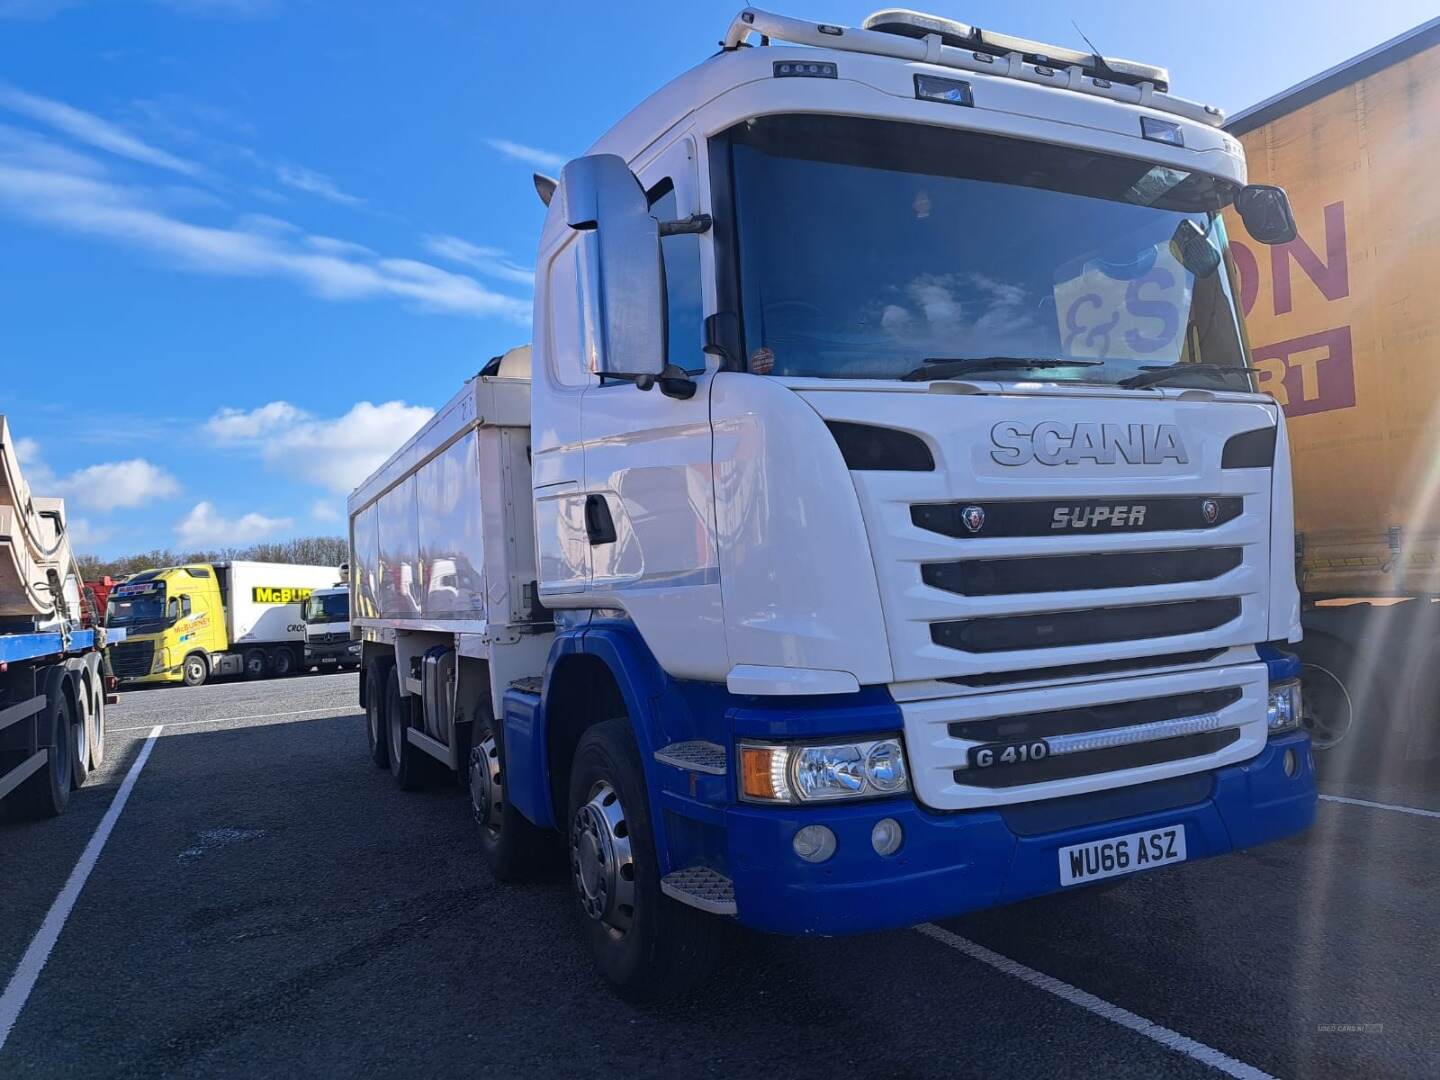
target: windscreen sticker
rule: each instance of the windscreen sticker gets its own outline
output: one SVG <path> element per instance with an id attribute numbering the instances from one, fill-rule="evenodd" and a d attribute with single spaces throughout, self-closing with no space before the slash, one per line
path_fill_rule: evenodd
<path id="1" fill-rule="evenodd" d="M 1063 356 L 1103 359 L 1143 359 L 1176 360 L 1191 304 L 1191 278 L 1165 243 L 1149 247 L 1123 263 L 1097 257 L 1086 262 L 1079 273 L 1053 286 Z"/>

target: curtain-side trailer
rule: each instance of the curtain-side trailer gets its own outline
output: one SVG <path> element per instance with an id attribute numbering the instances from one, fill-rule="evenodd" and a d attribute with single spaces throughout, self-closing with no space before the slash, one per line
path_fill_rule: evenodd
<path id="1" fill-rule="evenodd" d="M 1304 598 L 1302 659 L 1306 712 L 1321 760 L 1339 774 L 1351 767 L 1392 772 L 1440 753 L 1440 612 L 1432 599 L 1440 593 L 1440 303 L 1440 205 L 1435 179 L 1440 160 L 1440 24 L 1438 18 L 1234 116 L 1226 127 L 1244 144 L 1253 180 L 1283 185 L 1291 196 L 1300 234 L 1294 242 L 1265 250 L 1240 239 L 1232 242 L 1260 387 L 1276 396 L 1287 414 L 1294 468 L 1298 581 Z"/>

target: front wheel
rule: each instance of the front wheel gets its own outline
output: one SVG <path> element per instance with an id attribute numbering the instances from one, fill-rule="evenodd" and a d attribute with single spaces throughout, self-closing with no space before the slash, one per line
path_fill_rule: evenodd
<path id="1" fill-rule="evenodd" d="M 188 687 L 197 687 L 202 685 L 207 681 L 209 674 L 209 666 L 204 656 L 198 653 L 187 656 L 182 666 L 182 674 L 184 685 Z"/>
<path id="2" fill-rule="evenodd" d="M 707 976 L 717 960 L 723 927 L 717 918 L 680 903 L 662 893 L 642 767 L 632 731 L 625 719 L 613 719 L 587 729 L 576 749 L 570 787 L 569 863 L 583 922 L 598 967 L 620 996 L 632 1001 L 659 1001 L 685 994 Z"/>

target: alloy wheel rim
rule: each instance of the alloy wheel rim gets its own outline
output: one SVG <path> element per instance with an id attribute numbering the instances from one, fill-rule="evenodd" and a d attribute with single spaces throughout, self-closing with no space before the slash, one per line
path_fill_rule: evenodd
<path id="1" fill-rule="evenodd" d="M 588 917 L 602 924 L 612 937 L 622 938 L 633 925 L 636 904 L 635 867 L 628 823 L 617 792 L 607 781 L 601 780 L 592 786 L 588 800 L 575 814 L 570 831 L 570 858 L 572 877 L 581 906 Z"/>

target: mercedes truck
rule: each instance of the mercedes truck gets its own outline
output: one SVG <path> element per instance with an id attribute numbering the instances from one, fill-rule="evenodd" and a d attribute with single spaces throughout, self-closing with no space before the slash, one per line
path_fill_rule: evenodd
<path id="1" fill-rule="evenodd" d="M 648 98 L 537 191 L 548 207 L 537 255 L 532 344 L 493 360 L 349 498 L 352 615 L 363 639 L 361 689 L 370 758 L 406 789 L 451 776 L 467 785 L 484 858 L 499 878 L 520 878 L 562 857 L 598 968 L 623 995 L 665 997 L 696 980 L 723 946 L 728 923 L 784 934 L 837 935 L 899 927 L 1247 848 L 1307 828 L 1317 801 L 1309 739 L 1300 726 L 1290 451 L 1282 409 L 1253 381 L 1226 208 L 1254 244 L 1288 243 L 1296 233 L 1284 191 L 1247 182 L 1244 154 L 1217 109 L 1171 94 L 1164 69 L 1013 37 L 910 11 L 880 11 L 856 28 L 743 9 L 716 53 Z"/>
<path id="2" fill-rule="evenodd" d="M 126 629 L 127 640 L 108 649 L 108 661 L 121 684 L 167 684 L 202 685 L 213 677 L 243 675 L 248 678 L 281 677 L 301 671 L 305 658 L 304 604 L 316 589 L 332 586 L 338 579 L 338 568 L 292 564 L 237 561 L 226 563 L 201 563 L 153 569 L 134 574 L 110 591 L 105 626 Z"/>
<path id="3" fill-rule="evenodd" d="M 306 670 L 331 668 L 348 670 L 359 667 L 361 646 L 354 633 L 350 619 L 350 599 L 348 581 L 348 563 L 340 566 L 340 583 L 328 588 L 315 589 L 306 601 L 304 609 L 304 663 Z"/>

